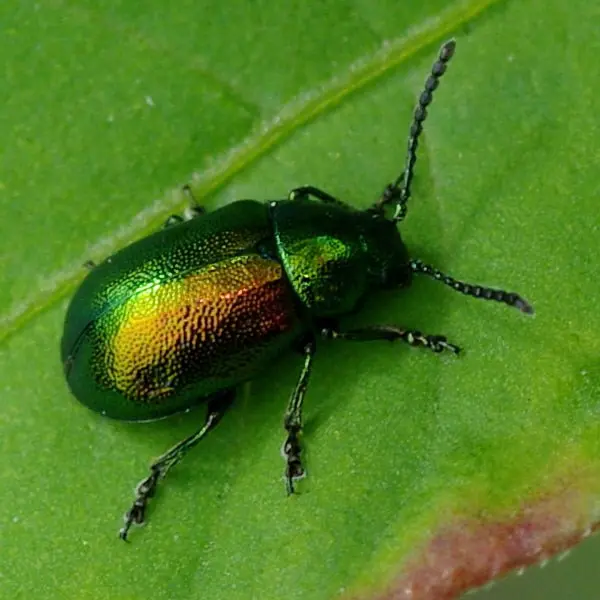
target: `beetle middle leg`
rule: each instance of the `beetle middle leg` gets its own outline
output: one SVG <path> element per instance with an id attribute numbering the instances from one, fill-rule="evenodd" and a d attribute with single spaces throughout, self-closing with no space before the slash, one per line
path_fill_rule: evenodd
<path id="1" fill-rule="evenodd" d="M 299 434 L 302 428 L 302 410 L 304 398 L 310 375 L 312 362 L 315 351 L 315 340 L 310 340 L 302 348 L 305 359 L 304 365 L 298 381 L 290 399 L 284 419 L 284 427 L 288 434 L 282 448 L 282 453 L 286 461 L 285 479 L 288 496 L 294 493 L 294 481 L 305 477 L 305 472 L 300 458 L 301 450 L 299 439 Z"/>
<path id="2" fill-rule="evenodd" d="M 120 538 L 127 542 L 128 532 L 133 524 L 141 524 L 145 522 L 145 515 L 148 502 L 154 495 L 159 482 L 164 478 L 169 470 L 183 459 L 191 449 L 197 445 L 205 436 L 212 429 L 217 425 L 233 401 L 235 394 L 234 390 L 227 390 L 209 399 L 205 422 L 202 428 L 177 444 L 157 459 L 150 467 L 150 475 L 141 481 L 136 487 L 135 493 L 136 497 L 131 507 L 124 516 L 124 524 L 119 533 Z"/>
<path id="3" fill-rule="evenodd" d="M 335 328 L 327 327 L 323 328 L 321 332 L 323 337 L 331 339 L 340 339 L 352 341 L 366 341 L 385 340 L 390 341 L 401 340 L 412 346 L 421 346 L 429 349 L 434 352 L 439 353 L 445 350 L 448 350 L 458 355 L 461 349 L 457 346 L 448 342 L 445 336 L 423 334 L 419 331 L 415 330 L 405 329 L 393 326 L 372 326 L 341 332 Z"/>
<path id="4" fill-rule="evenodd" d="M 301 200 L 306 198 L 312 196 L 325 203 L 328 203 L 346 206 L 345 203 L 326 192 L 314 186 L 306 185 L 291 190 L 288 197 L 289 200 Z"/>
<path id="5" fill-rule="evenodd" d="M 174 214 L 169 216 L 163 224 L 163 229 L 165 229 L 193 219 L 206 213 L 206 209 L 199 205 L 196 201 L 190 186 L 186 184 L 182 188 L 182 192 L 187 196 L 190 201 L 188 207 L 184 210 L 183 215 L 178 215 Z"/>

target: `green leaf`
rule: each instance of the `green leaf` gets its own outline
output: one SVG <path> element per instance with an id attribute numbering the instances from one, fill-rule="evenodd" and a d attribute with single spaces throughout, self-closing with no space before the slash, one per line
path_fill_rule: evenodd
<path id="1" fill-rule="evenodd" d="M 7 0 L 0 9 L 2 169 L 0 173 L 1 346 L 0 473 L 0 595 L 4 598 L 155 599 L 212 598 L 447 598 L 511 569 L 537 562 L 576 543 L 597 525 L 600 505 L 600 314 L 598 124 L 600 8 L 587 0 L 431 1 L 224 2 L 137 3 L 54 2 L 31 4 Z M 281 474 L 282 415 L 302 362 L 292 354 L 244 388 L 232 413 L 165 481 L 151 507 L 148 527 L 133 532 L 129 546 L 117 540 L 120 519 L 151 459 L 197 428 L 203 412 L 141 426 L 110 421 L 88 412 L 69 397 L 57 352 L 67 299 L 83 276 L 82 262 L 101 258 L 150 231 L 186 204 L 177 188 L 191 179 L 202 203 L 212 209 L 240 197 L 277 198 L 304 182 L 316 185 L 357 206 L 367 207 L 401 170 L 412 106 L 442 40 L 456 36 L 457 53 L 430 109 L 403 236 L 412 254 L 464 280 L 517 290 L 536 306 L 534 319 L 502 306 L 461 297 L 435 282 L 418 279 L 410 290 L 378 295 L 347 324 L 393 323 L 444 335 L 465 349 L 464 357 L 438 356 L 399 345 L 326 343 L 319 350 L 305 406 L 304 454 L 309 474 L 296 497 L 286 499 Z"/>

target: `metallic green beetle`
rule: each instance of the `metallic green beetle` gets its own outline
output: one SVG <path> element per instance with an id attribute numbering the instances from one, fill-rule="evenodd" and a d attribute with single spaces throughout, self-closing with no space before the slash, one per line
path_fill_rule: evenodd
<path id="1" fill-rule="evenodd" d="M 186 218 L 171 216 L 160 231 L 121 250 L 92 269 L 72 299 L 66 317 L 61 350 L 66 379 L 73 394 L 86 406 L 106 416 L 127 421 L 149 421 L 184 411 L 202 401 L 208 405 L 206 420 L 201 429 L 166 452 L 150 466 L 150 475 L 139 483 L 119 537 L 126 540 L 131 525 L 144 523 L 147 501 L 154 495 L 158 482 L 216 425 L 233 400 L 235 387 L 255 376 L 287 348 L 298 347 L 304 355 L 304 366 L 285 413 L 284 424 L 287 436 L 282 449 L 286 460 L 285 478 L 288 494 L 294 491 L 294 481 L 304 476 L 299 439 L 302 423 L 302 406 L 318 337 L 352 340 L 400 340 L 435 351 L 460 351 L 444 337 L 392 326 L 378 326 L 340 332 L 335 319 L 354 310 L 373 289 L 409 286 L 413 274 L 420 273 L 440 280 L 462 294 L 505 303 L 531 314 L 534 309 L 519 295 L 460 282 L 409 256 L 396 225 L 405 217 L 412 182 L 417 146 L 429 103 L 456 45 L 451 40 L 442 47 L 416 107 L 409 135 L 406 165 L 401 177 L 387 186 L 379 201 L 368 210 L 357 210 L 311 185 L 292 190 L 287 200 L 265 203 L 248 200 L 238 201 L 206 215 L 198 206 Z M 393 216 L 386 216 L 388 206 L 394 209 Z"/>

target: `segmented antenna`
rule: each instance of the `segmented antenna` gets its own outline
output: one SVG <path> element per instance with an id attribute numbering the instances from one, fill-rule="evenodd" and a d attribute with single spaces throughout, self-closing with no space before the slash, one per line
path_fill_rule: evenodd
<path id="1" fill-rule="evenodd" d="M 406 215 L 408 202 L 411 192 L 411 186 L 414 174 L 414 166 L 417 158 L 416 154 L 420 135 L 423 129 L 423 124 L 427 116 L 427 108 L 432 102 L 434 90 L 438 87 L 441 78 L 445 72 L 448 63 L 454 54 L 456 44 L 455 40 L 449 40 L 441 47 L 438 58 L 431 68 L 431 73 L 427 79 L 415 109 L 409 135 L 405 168 L 401 175 L 385 190 L 383 203 L 397 199 L 395 213 L 393 217 L 394 222 L 402 221 Z"/>
<path id="2" fill-rule="evenodd" d="M 516 308 L 522 312 L 528 314 L 534 314 L 534 308 L 526 300 L 516 293 L 493 288 L 490 288 L 457 280 L 447 275 L 430 265 L 426 264 L 419 260 L 413 260 L 409 262 L 412 273 L 421 273 L 441 282 L 458 292 L 465 295 L 486 300 L 491 300 L 503 303 Z"/>

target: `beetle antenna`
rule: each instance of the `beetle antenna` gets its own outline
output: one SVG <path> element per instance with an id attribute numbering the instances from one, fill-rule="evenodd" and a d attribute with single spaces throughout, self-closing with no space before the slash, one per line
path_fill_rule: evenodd
<path id="1" fill-rule="evenodd" d="M 433 93 L 439 85 L 439 81 L 446 71 L 448 63 L 454 54 L 456 44 L 455 40 L 451 39 L 442 45 L 437 59 L 432 66 L 430 74 L 425 83 L 424 88 L 419 97 L 409 132 L 407 154 L 405 168 L 401 174 L 392 184 L 388 185 L 379 204 L 383 205 L 391 202 L 396 202 L 396 209 L 392 220 L 397 223 L 405 218 L 407 210 L 407 203 L 410 197 L 419 138 L 423 129 L 423 124 L 427 116 L 427 107 L 432 103 Z"/>

